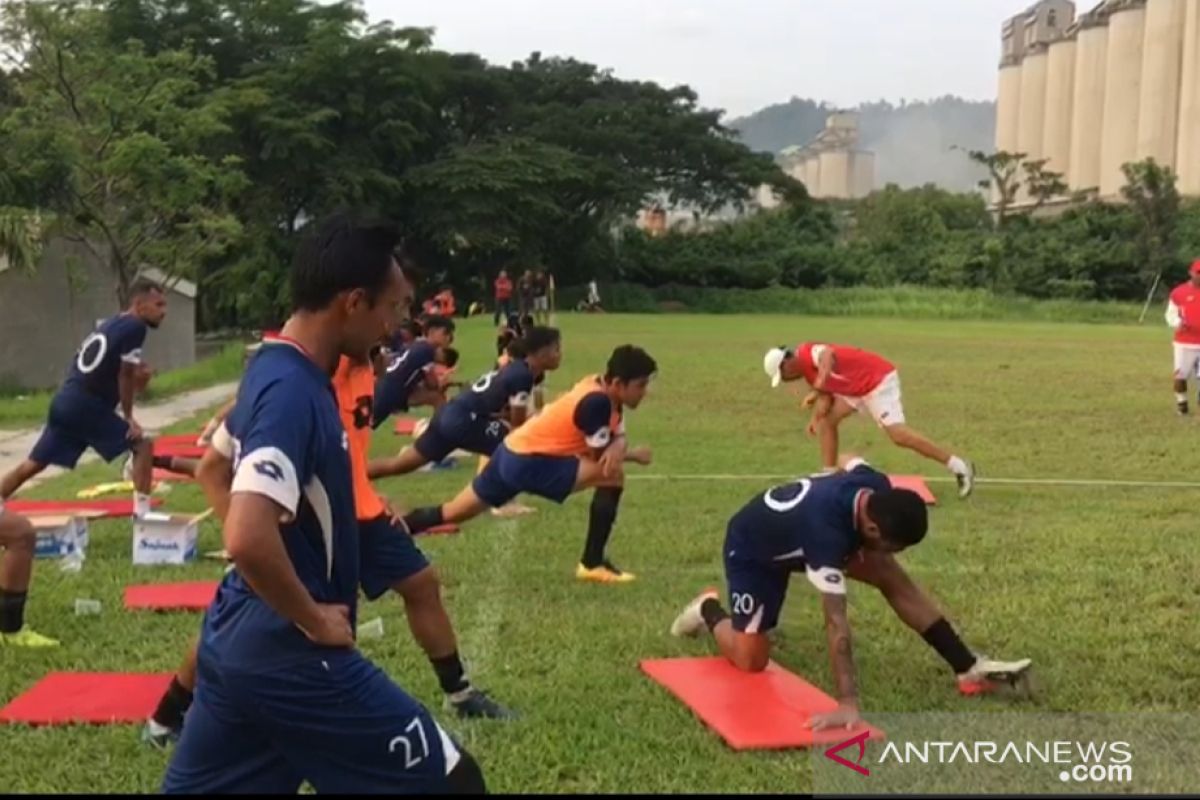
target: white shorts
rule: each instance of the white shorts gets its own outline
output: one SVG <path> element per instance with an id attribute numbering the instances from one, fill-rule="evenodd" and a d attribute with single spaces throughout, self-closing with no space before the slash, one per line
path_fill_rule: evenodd
<path id="1" fill-rule="evenodd" d="M 1187 380 L 1189 376 L 1194 374 L 1200 377 L 1200 345 L 1193 345 L 1173 343 L 1174 353 L 1174 375 L 1177 380 Z"/>
<path id="2" fill-rule="evenodd" d="M 537 311 L 548 311 L 548 296 L 541 296 L 533 298 L 533 309 Z"/>
<path id="3" fill-rule="evenodd" d="M 900 380 L 897 371 L 892 371 L 882 381 L 870 394 L 860 397 L 850 397 L 840 396 L 858 413 L 867 412 L 881 428 L 906 423 L 902 404 Z"/>

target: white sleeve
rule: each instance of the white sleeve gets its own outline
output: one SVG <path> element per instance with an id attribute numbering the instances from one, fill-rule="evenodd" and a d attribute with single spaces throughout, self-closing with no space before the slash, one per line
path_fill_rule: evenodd
<path id="1" fill-rule="evenodd" d="M 596 449 L 607 447 L 610 443 L 612 439 L 612 434 L 608 425 L 600 428 L 594 433 L 586 437 L 585 440 L 588 446 Z"/>
<path id="2" fill-rule="evenodd" d="M 1181 313 L 1179 307 L 1173 301 L 1169 301 L 1165 316 L 1166 322 L 1171 328 L 1178 328 L 1182 321 Z"/>
<path id="3" fill-rule="evenodd" d="M 120 356 L 122 362 L 135 365 L 141 364 L 143 360 L 143 349 L 138 347 Z"/>
<path id="4" fill-rule="evenodd" d="M 273 447 L 261 447 L 242 458 L 238 464 L 232 483 L 231 493 L 248 492 L 266 496 L 281 506 L 292 516 L 296 514 L 301 494 L 296 470 L 290 459 L 280 449 Z"/>
<path id="5" fill-rule="evenodd" d="M 814 367 L 819 367 L 821 358 L 827 349 L 825 345 L 814 345 L 811 351 Z"/>
<path id="6" fill-rule="evenodd" d="M 531 397 L 531 392 L 522 391 L 510 396 L 508 402 L 511 407 L 527 406 Z"/>
<path id="7" fill-rule="evenodd" d="M 840 595 L 846 595 L 845 577 L 843 572 L 837 569 L 826 567 L 815 569 L 807 566 L 806 574 L 812 584 L 822 593 Z"/>
<path id="8" fill-rule="evenodd" d="M 223 421 L 218 427 L 211 440 L 211 446 L 220 454 L 227 459 L 234 460 L 236 453 L 236 443 Z"/>

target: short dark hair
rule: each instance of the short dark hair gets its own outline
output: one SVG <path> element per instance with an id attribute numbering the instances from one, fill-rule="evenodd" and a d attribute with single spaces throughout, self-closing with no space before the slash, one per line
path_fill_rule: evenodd
<path id="1" fill-rule="evenodd" d="M 131 300 L 151 293 L 165 293 L 162 284 L 147 277 L 138 277 L 132 283 L 129 290 L 129 296 Z"/>
<path id="2" fill-rule="evenodd" d="M 430 315 L 425 317 L 422 324 L 423 332 L 427 334 L 432 329 L 442 329 L 450 332 L 454 332 L 456 326 L 452 319 L 439 315 Z"/>
<path id="3" fill-rule="evenodd" d="M 534 326 L 525 331 L 520 345 L 525 354 L 531 354 L 541 349 L 555 345 L 561 341 L 561 333 L 557 328 L 542 326 Z"/>
<path id="4" fill-rule="evenodd" d="M 291 272 L 292 305 L 294 310 L 317 311 L 327 308 L 339 293 L 359 289 L 366 291 L 369 302 L 374 303 L 387 284 L 394 261 L 394 253 L 400 238 L 395 226 L 380 222 L 358 222 L 347 214 L 336 214 L 321 222 L 312 233 L 305 237 L 297 249 Z"/>
<path id="5" fill-rule="evenodd" d="M 460 355 L 458 350 L 452 347 L 442 347 L 443 359 L 443 364 L 448 367 L 455 367 L 460 359 Z"/>
<path id="6" fill-rule="evenodd" d="M 915 492 L 905 489 L 891 489 L 872 492 L 867 501 L 867 513 L 879 528 L 882 538 L 891 543 L 906 548 L 919 543 L 924 539 L 928 528 L 928 512 L 924 500 Z"/>
<path id="7" fill-rule="evenodd" d="M 632 345 L 624 345 L 616 348 L 612 353 L 608 362 L 605 376 L 608 381 L 617 380 L 627 382 L 650 377 L 657 372 L 657 365 L 653 358 L 643 349 Z"/>

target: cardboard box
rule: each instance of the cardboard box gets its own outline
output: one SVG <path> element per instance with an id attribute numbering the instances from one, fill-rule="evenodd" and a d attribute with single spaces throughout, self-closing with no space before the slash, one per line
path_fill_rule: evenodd
<path id="1" fill-rule="evenodd" d="M 75 514 L 39 514 L 28 516 L 36 531 L 36 542 L 35 557 L 48 559 L 63 558 L 78 550 L 81 555 L 86 553 L 88 538 L 88 522 L 86 518 Z"/>
<path id="2" fill-rule="evenodd" d="M 153 512 L 143 517 L 134 519 L 134 531 L 132 547 L 132 557 L 134 565 L 179 565 L 194 561 L 197 556 L 198 529 L 200 522 L 210 514 L 211 510 L 199 515 L 179 514 L 169 514 Z"/>

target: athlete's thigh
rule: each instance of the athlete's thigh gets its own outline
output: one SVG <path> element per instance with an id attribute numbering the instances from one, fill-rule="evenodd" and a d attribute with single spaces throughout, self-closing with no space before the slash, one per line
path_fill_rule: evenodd
<path id="1" fill-rule="evenodd" d="M 864 405 L 872 418 L 880 427 L 905 424 L 906 420 L 902 402 L 900 382 L 897 373 L 892 373 L 883 383 L 864 399 Z"/>
<path id="2" fill-rule="evenodd" d="M 365 595 L 371 600 L 377 599 L 397 584 L 428 568 L 430 563 L 408 532 L 396 526 L 384 515 L 374 520 L 360 522 L 360 585 Z"/>
<path id="3" fill-rule="evenodd" d="M 787 592 L 790 575 L 786 569 L 752 558 L 743 539 L 746 533 L 732 523 L 727 529 L 723 553 L 725 575 L 731 609 L 731 621 L 735 631 L 750 634 L 764 634 L 777 627 Z"/>

